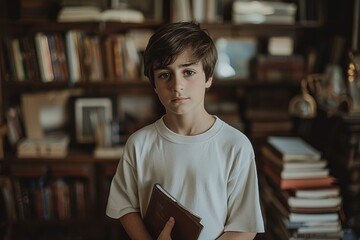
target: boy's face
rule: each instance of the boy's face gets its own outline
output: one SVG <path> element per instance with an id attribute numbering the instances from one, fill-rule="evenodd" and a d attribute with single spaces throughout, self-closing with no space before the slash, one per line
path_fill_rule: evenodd
<path id="1" fill-rule="evenodd" d="M 212 83 L 212 77 L 207 82 L 203 69 L 202 62 L 194 62 L 192 59 L 192 52 L 190 48 L 179 55 L 173 63 L 161 69 L 156 69 L 154 73 L 155 91 L 166 110 L 167 114 L 175 114 L 179 115 L 188 114 L 194 114 L 199 113 L 204 110 L 204 98 L 206 89 L 210 87 Z"/>

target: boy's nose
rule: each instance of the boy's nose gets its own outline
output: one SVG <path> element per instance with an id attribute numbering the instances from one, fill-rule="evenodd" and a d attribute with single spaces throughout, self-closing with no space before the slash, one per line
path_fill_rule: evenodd
<path id="1" fill-rule="evenodd" d="M 172 83 L 172 90 L 175 91 L 179 91 L 183 90 L 183 80 L 181 76 L 175 75 L 174 76 Z"/>

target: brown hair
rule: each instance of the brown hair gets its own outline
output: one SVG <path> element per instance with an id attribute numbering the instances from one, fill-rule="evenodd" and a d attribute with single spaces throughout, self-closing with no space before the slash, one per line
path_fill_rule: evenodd
<path id="1" fill-rule="evenodd" d="M 207 80 L 212 77 L 217 59 L 217 52 L 213 41 L 206 30 L 200 28 L 199 24 L 195 22 L 176 22 L 167 24 L 158 29 L 150 39 L 144 54 L 144 73 L 149 79 L 153 87 L 155 87 L 154 80 L 154 70 L 164 67 L 174 62 L 177 56 L 190 47 L 193 51 L 193 55 L 194 61 L 201 61 L 202 63 L 204 72 Z"/>

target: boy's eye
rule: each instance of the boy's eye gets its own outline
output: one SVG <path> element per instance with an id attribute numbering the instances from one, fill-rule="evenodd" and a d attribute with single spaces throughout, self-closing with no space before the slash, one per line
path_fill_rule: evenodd
<path id="1" fill-rule="evenodd" d="M 169 73 L 162 73 L 158 75 L 158 78 L 161 79 L 167 79 L 171 76 L 170 75 Z"/>
<path id="2" fill-rule="evenodd" d="M 190 70 L 186 70 L 185 72 L 184 70 L 184 75 L 187 76 L 192 76 L 196 73 L 195 72 Z"/>

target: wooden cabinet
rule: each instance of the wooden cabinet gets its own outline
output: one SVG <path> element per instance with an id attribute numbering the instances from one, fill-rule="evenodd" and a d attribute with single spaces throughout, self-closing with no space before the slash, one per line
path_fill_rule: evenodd
<path id="1" fill-rule="evenodd" d="M 4 158 L 0 162 L 1 175 L 11 180 L 12 184 L 13 207 L 16 211 L 16 217 L 8 217 L 2 215 L 0 233 L 6 239 L 109 239 L 126 239 L 119 223 L 105 216 L 105 210 L 110 183 L 116 168 L 119 157 L 101 159 L 94 157 L 92 148 L 77 148 L 71 144 L 65 158 L 38 157 L 26 158 L 18 158 L 16 154 L 16 148 L 9 143 L 6 135 L 4 147 Z M 22 73 L 26 75 L 22 80 L 10 70 L 20 71 L 14 66 L 9 67 L 9 57 L 6 42 L 9 37 L 20 40 L 26 37 L 33 37 L 40 32 L 47 35 L 58 34 L 64 40 L 67 32 L 75 29 L 79 29 L 90 36 L 97 36 L 101 41 L 112 35 L 117 34 L 123 36 L 130 31 L 144 29 L 151 31 L 162 25 L 160 21 L 148 21 L 137 24 L 108 22 L 104 23 L 87 22 L 79 23 L 58 23 L 50 21 L 40 22 L 26 22 L 1 20 L 0 25 L 4 30 L 1 34 L 0 62 L 1 84 L 1 99 L 4 115 L 0 115 L 6 120 L 6 112 L 9 108 L 21 105 L 21 99 L 24 94 L 37 94 L 66 91 L 80 91 L 82 96 L 115 96 L 115 101 L 121 101 L 123 96 L 143 99 L 156 102 L 156 97 L 149 83 L 142 79 L 140 75 L 135 79 L 122 78 L 115 81 L 106 74 L 100 79 L 94 82 L 85 77 L 76 82 L 72 82 L 68 79 L 46 81 L 39 75 L 27 78 L 29 69 L 23 68 Z M 158 117 L 158 110 L 155 103 L 153 117 Z M 145 122 L 129 127 L 133 131 Z M 106 60 L 98 63 L 106 66 Z M 23 53 L 22 49 L 17 49 L 18 53 Z M 68 126 L 75 122 L 66 122 Z M 4 130 L 2 126 L 1 133 L 2 138 Z M 68 59 L 68 52 L 63 52 Z M 70 117 L 70 111 L 66 112 Z M 65 131 L 71 128 L 65 127 Z M 119 108 L 123 105 L 117 104 Z M 36 54 L 35 59 L 39 60 Z M 114 120 L 119 121 L 119 117 Z"/>

